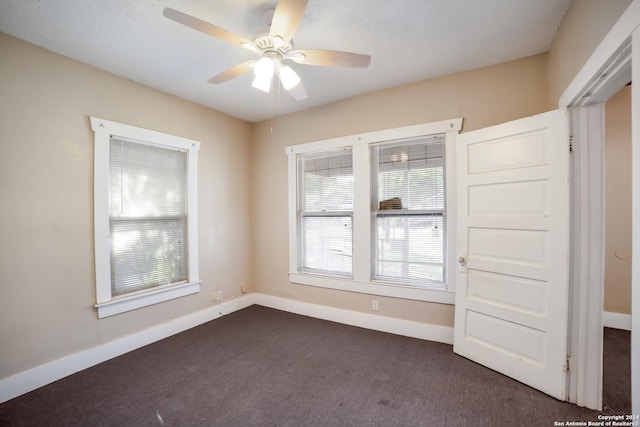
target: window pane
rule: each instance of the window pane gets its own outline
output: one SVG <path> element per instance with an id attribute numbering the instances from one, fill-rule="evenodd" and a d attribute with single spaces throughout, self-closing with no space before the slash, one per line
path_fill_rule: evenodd
<path id="1" fill-rule="evenodd" d="M 302 161 L 303 173 L 303 211 L 308 212 L 353 211 L 353 181 L 352 154 L 350 150 L 341 150 L 317 155 L 304 156 Z"/>
<path id="2" fill-rule="evenodd" d="M 110 153 L 111 216 L 134 217 L 165 216 L 179 216 L 185 214 L 186 196 L 186 152 L 150 146 L 116 139 L 112 139 Z"/>
<path id="3" fill-rule="evenodd" d="M 185 220 L 181 218 L 173 220 L 160 220 L 156 219 L 129 221 L 113 221 L 111 228 L 111 277 L 112 295 L 116 296 L 157 286 L 186 281 Z"/>
<path id="4" fill-rule="evenodd" d="M 414 210 L 441 210 L 445 209 L 444 156 L 444 140 L 441 136 L 417 143 L 395 144 L 379 147 L 378 152 L 378 201 L 381 202 L 397 198 L 400 200 L 392 207 Z M 383 205 L 381 209 L 390 209 Z"/>
<path id="5" fill-rule="evenodd" d="M 111 296 L 117 296 L 158 286 L 186 281 L 186 169 L 187 165 L 186 152 L 153 146 L 112 138 L 110 145 L 110 205 L 111 277 Z"/>
<path id="6" fill-rule="evenodd" d="M 444 238 L 443 215 L 412 215 L 394 216 L 378 216 L 376 226 L 377 230 L 377 251 L 376 276 L 409 281 L 413 280 L 443 282 Z"/>
<path id="7" fill-rule="evenodd" d="M 446 206 L 445 183 L 445 155 L 444 136 L 436 135 L 375 146 L 373 149 L 378 158 L 374 170 L 378 191 L 375 195 L 378 209 L 375 234 L 376 243 L 374 277 L 381 279 L 395 280 L 409 283 L 444 282 L 444 243 L 446 239 L 443 220 Z M 394 209 L 416 212 L 409 214 L 404 213 L 393 214 Z"/>
<path id="8" fill-rule="evenodd" d="M 302 270 L 329 274 L 352 275 L 352 222 L 351 213 L 353 209 L 353 178 L 352 153 L 350 149 L 341 150 L 305 155 L 301 159 L 301 209 L 300 213 L 301 235 L 300 257 Z M 349 214 L 342 216 L 318 216 L 319 212 L 343 212 Z"/>
<path id="9" fill-rule="evenodd" d="M 303 232 L 303 269 L 308 269 L 341 274 L 352 274 L 352 217 L 304 217 L 302 226 Z"/>

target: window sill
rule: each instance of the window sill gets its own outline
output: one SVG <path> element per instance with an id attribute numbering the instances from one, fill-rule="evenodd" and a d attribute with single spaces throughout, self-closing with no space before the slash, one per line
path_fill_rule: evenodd
<path id="1" fill-rule="evenodd" d="M 99 303 L 94 305 L 98 310 L 98 318 L 103 318 L 155 304 L 184 296 L 200 292 L 200 281 L 197 281 L 158 289 L 140 294 L 115 298 L 110 301 Z"/>
<path id="2" fill-rule="evenodd" d="M 325 276 L 296 273 L 289 273 L 289 278 L 292 283 L 321 287 L 346 291 L 414 300 L 447 304 L 453 305 L 455 302 L 455 291 L 420 288 L 404 285 L 381 282 L 364 282 L 347 279 Z"/>

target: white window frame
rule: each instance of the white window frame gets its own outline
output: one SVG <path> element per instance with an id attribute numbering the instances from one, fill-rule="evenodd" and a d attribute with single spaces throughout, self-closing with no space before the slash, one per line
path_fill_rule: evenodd
<path id="1" fill-rule="evenodd" d="M 197 165 L 200 143 L 201 142 L 90 116 L 91 127 L 94 134 L 94 238 L 95 244 L 96 306 L 99 319 L 199 292 L 200 288 L 198 259 L 197 204 Z M 185 150 L 187 154 L 187 282 L 176 285 L 161 286 L 121 296 L 113 297 L 111 293 L 110 241 L 109 225 L 110 199 L 109 195 L 110 181 L 109 154 L 111 137 L 117 137 L 143 144 L 164 148 Z"/>
<path id="2" fill-rule="evenodd" d="M 462 118 L 453 119 L 389 129 L 317 141 L 286 147 L 285 151 L 288 157 L 288 203 L 289 225 L 289 279 L 293 283 L 368 294 L 449 304 L 454 304 L 456 257 L 456 163 L 455 143 L 456 138 L 462 127 Z M 446 225 L 447 232 L 445 262 L 446 269 L 445 282 L 441 290 L 404 284 L 372 280 L 372 244 L 374 244 L 372 232 L 371 178 L 370 145 L 435 134 L 445 134 L 445 143 Z M 299 232 L 298 217 L 298 156 L 303 154 L 333 150 L 348 147 L 352 148 L 353 158 L 354 190 L 353 227 L 353 278 L 345 278 L 306 273 L 299 270 L 298 253 Z"/>

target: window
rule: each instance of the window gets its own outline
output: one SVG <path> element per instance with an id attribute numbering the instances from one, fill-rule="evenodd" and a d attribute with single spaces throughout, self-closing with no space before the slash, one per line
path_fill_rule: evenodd
<path id="1" fill-rule="evenodd" d="M 372 147 L 373 176 L 371 181 L 377 188 L 373 195 L 374 200 L 375 220 L 374 270 L 372 275 L 375 279 L 419 284 L 444 283 L 445 221 L 445 187 L 444 136 L 433 136 L 404 141 L 397 143 L 377 144 Z"/>
<path id="2" fill-rule="evenodd" d="M 289 159 L 289 210 L 290 280 L 294 283 L 417 300 L 454 303 L 455 274 L 449 274 L 455 267 L 455 203 L 455 180 L 446 178 L 455 176 L 455 138 L 462 125 L 462 118 L 312 142 L 285 148 Z"/>
<path id="3" fill-rule="evenodd" d="M 110 145 L 110 215 L 111 291 L 113 297 L 164 285 L 186 282 L 186 205 L 185 201 L 186 155 L 185 151 L 149 146 L 111 136 Z"/>
<path id="4" fill-rule="evenodd" d="M 91 117 L 94 133 L 95 155 L 94 180 L 94 214 L 97 304 L 98 314 L 100 318 L 198 292 L 200 287 L 198 278 L 196 213 L 197 205 L 197 190 L 196 181 L 198 142 Z"/>
<path id="5" fill-rule="evenodd" d="M 301 205 L 299 209 L 300 233 L 301 242 L 300 251 L 301 270 L 310 273 L 351 276 L 353 271 L 352 254 L 353 178 L 351 149 L 347 149 L 300 156 L 300 195 Z"/>

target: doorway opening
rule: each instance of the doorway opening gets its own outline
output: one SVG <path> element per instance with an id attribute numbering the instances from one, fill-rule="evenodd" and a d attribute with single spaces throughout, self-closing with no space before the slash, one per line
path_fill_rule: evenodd
<path id="1" fill-rule="evenodd" d="M 604 411 L 619 414 L 631 414 L 631 408 L 631 332 L 631 225 L 632 221 L 631 208 L 631 174 L 632 170 L 631 157 L 631 86 L 628 84 L 605 103 L 604 155 L 605 165 L 605 203 L 604 288 L 603 321 L 604 325 L 603 344 L 603 388 L 602 402 Z"/>

